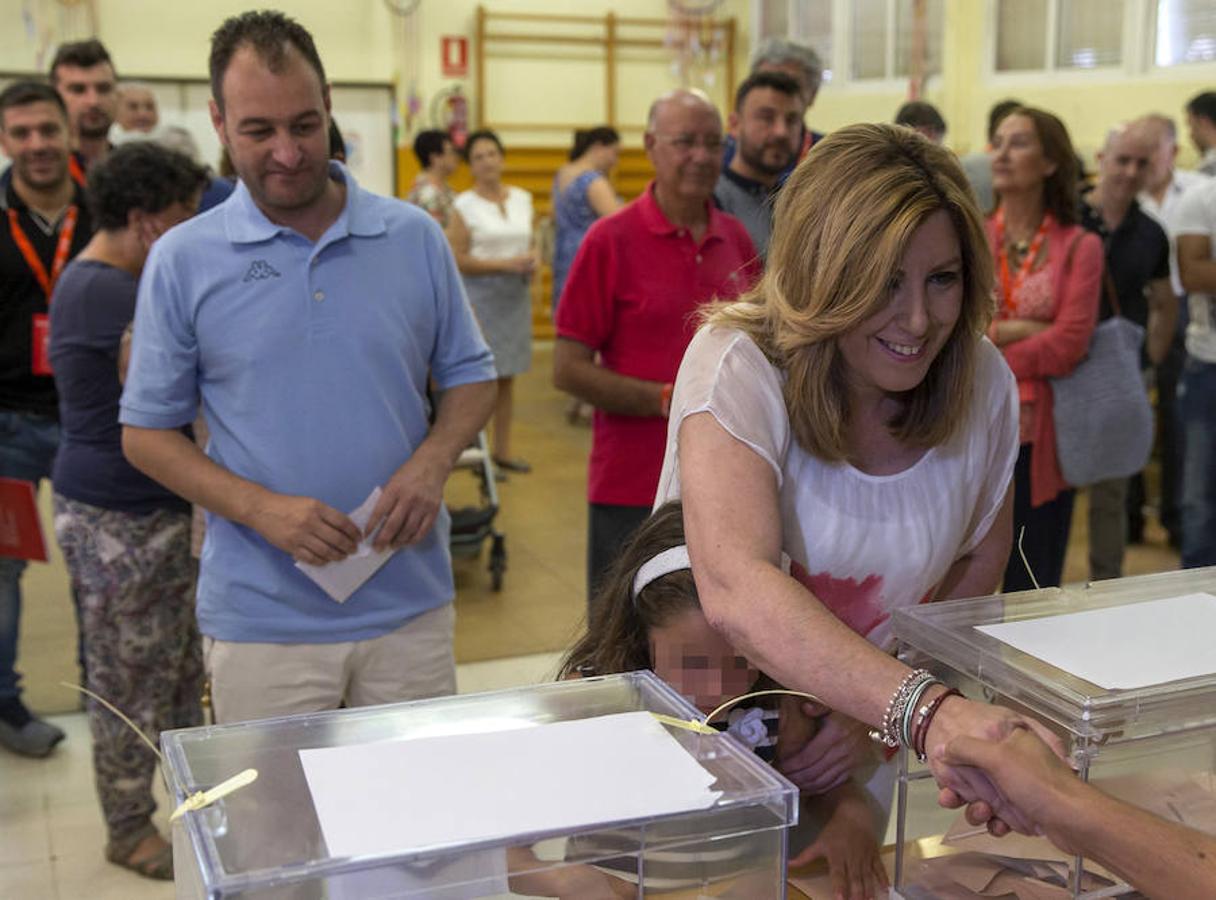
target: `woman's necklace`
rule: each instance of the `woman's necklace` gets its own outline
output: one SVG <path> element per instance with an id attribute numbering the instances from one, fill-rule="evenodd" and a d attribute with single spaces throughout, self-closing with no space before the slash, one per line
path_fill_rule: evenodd
<path id="1" fill-rule="evenodd" d="M 1026 249 L 1019 251 L 1018 242 L 1009 240 L 1005 228 L 1004 209 L 997 210 L 996 221 L 998 245 L 1004 248 L 997 261 L 998 274 L 1004 306 L 1008 313 L 1012 315 L 1016 312 L 1015 294 L 1029 275 L 1054 220 L 1049 211 L 1044 214 L 1032 239 L 1026 243 Z M 1016 268 L 1016 275 L 1011 271 Z"/>
<path id="2" fill-rule="evenodd" d="M 474 187 L 475 192 L 483 198 L 493 203 L 501 205 L 506 200 L 506 190 L 502 184 L 498 184 L 491 188 L 478 185 Z"/>

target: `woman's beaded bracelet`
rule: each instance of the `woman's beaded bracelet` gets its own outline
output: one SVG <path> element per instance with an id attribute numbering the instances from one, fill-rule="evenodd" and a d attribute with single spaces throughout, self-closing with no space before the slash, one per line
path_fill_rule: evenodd
<path id="1" fill-rule="evenodd" d="M 908 674 L 899 684 L 888 703 L 879 728 L 870 732 L 870 738 L 890 748 L 898 748 L 903 738 L 903 719 L 912 698 L 927 684 L 938 681 L 928 670 L 918 669 Z"/>

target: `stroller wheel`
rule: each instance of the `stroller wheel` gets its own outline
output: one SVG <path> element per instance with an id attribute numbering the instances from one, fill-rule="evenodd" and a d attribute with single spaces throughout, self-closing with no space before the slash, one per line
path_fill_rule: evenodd
<path id="1" fill-rule="evenodd" d="M 495 533 L 493 537 L 489 558 L 489 570 L 491 574 L 491 585 L 493 592 L 501 591 L 507 560 L 504 535 Z"/>

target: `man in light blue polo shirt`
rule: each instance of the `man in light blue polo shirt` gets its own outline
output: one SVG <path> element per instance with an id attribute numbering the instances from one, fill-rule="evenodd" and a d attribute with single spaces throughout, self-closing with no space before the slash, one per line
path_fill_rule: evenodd
<path id="1" fill-rule="evenodd" d="M 131 364 L 121 409 L 126 457 L 140 469 L 210 512 L 198 586 L 198 613 L 216 718 L 223 722 L 431 696 L 454 691 L 452 580 L 442 488 L 456 459 L 486 421 L 493 406 L 495 369 L 472 315 L 444 236 L 425 212 L 361 189 L 342 165 L 328 162 L 329 96 L 321 63 L 309 32 L 280 13 L 258 12 L 231 18 L 212 36 L 212 119 L 242 181 L 228 201 L 157 240 L 140 285 Z M 348 516 L 378 485 L 383 492 L 366 528 L 378 548 L 398 551 L 343 604 L 336 603 L 293 564 L 335 562 L 355 553 L 361 532 Z M 194 419 L 200 398 L 211 436 L 205 455 L 179 430 Z M 431 425 L 426 389 L 429 377 L 443 390 Z"/>

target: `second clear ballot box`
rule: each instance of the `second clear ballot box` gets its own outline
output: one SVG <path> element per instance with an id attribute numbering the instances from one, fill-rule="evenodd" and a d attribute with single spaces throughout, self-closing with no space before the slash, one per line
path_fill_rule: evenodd
<path id="1" fill-rule="evenodd" d="M 1216 629 L 1209 626 L 1216 614 L 1216 567 L 923 605 L 897 612 L 893 624 L 900 658 L 911 666 L 927 668 L 971 698 L 1004 705 L 1040 719 L 1063 739 L 1079 776 L 1126 800 L 1172 820 L 1216 834 Z M 1105 897 L 1132 893 L 1115 875 L 1088 861 L 1059 854 L 1042 838 L 994 838 L 964 824 L 959 813 L 936 808 L 936 787 L 926 768 L 904 752 L 897 784 L 897 896 L 910 900 L 937 896 L 1028 897 Z"/>

